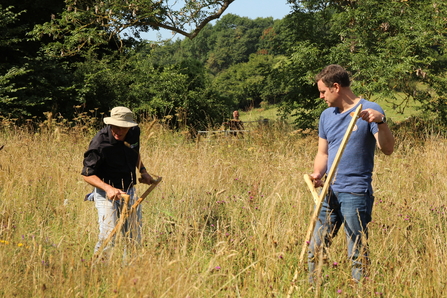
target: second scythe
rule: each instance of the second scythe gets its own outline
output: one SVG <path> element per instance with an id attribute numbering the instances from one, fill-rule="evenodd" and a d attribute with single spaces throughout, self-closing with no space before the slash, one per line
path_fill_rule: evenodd
<path id="1" fill-rule="evenodd" d="M 114 228 L 109 235 L 103 242 L 101 246 L 98 250 L 93 257 L 94 262 L 100 255 L 104 249 L 113 238 L 118 231 L 120 231 L 123 225 L 130 214 L 132 214 L 141 203 L 152 191 L 161 181 L 163 177 L 159 177 L 158 179 L 153 182 L 150 186 L 136 202 L 131 206 L 129 211 L 127 206 L 129 201 L 129 195 L 122 195 L 124 202 L 123 209 L 120 217 L 118 221 Z"/>
<path id="2" fill-rule="evenodd" d="M 307 230 L 305 241 L 303 245 L 299 260 L 301 265 L 302 261 L 303 262 L 306 251 L 310 243 L 311 239 L 323 202 L 331 184 L 338 166 L 340 160 L 350 136 L 359 117 L 359 115 L 362 110 L 362 106 L 360 103 L 354 112 L 350 114 L 352 118 L 343 138 L 339 148 L 333 162 L 330 170 L 327 176 L 324 184 L 322 190 L 318 196 L 313 185 L 310 187 L 308 179 L 307 174 L 305 176 L 305 180 L 309 187 L 311 191 L 316 205 L 313 213 L 311 219 L 309 226 Z M 296 270 L 293 279 L 292 284 L 289 290 L 287 297 L 290 297 L 292 292 L 295 287 L 295 283 L 298 276 L 298 270 Z"/>
<path id="3" fill-rule="evenodd" d="M 330 170 L 327 176 L 321 192 L 320 192 L 316 206 L 313 213 L 306 235 L 305 241 L 300 255 L 300 262 L 302 263 L 304 255 L 311 240 L 312 235 L 322 206 L 323 201 L 328 191 L 330 184 L 331 184 L 338 166 L 338 164 L 341 158 L 347 143 L 362 109 L 362 104 L 359 104 L 354 113 L 351 113 L 352 118 L 343 138 L 339 148 L 333 162 Z"/>

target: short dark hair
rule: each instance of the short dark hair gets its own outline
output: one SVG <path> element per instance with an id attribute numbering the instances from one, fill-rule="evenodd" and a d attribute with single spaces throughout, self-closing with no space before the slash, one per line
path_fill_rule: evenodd
<path id="1" fill-rule="evenodd" d="M 336 64 L 332 64 L 327 66 L 318 74 L 317 74 L 315 78 L 316 82 L 320 81 L 320 80 L 328 87 L 332 87 L 334 83 L 338 83 L 341 87 L 349 87 L 351 83 L 349 73 L 341 66 Z"/>

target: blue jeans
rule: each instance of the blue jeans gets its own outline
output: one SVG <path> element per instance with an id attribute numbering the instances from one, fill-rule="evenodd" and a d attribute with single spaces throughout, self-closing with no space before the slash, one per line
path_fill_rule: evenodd
<path id="1" fill-rule="evenodd" d="M 94 251 L 97 252 L 101 246 L 104 240 L 106 240 L 114 228 L 120 216 L 121 210 L 121 205 L 123 202 L 119 200 L 110 200 L 106 198 L 106 193 L 102 189 L 96 188 L 93 191 L 95 206 L 98 212 L 99 234 L 99 238 Z M 134 214 L 130 214 L 127 220 L 123 225 L 122 234 L 138 244 L 140 243 L 141 237 L 140 231 L 141 229 L 141 206 L 140 204 Z M 131 187 L 127 192 L 130 197 L 128 209 L 138 199 L 135 193 L 135 188 Z M 108 250 L 114 245 L 112 240 L 103 251 L 106 255 Z"/>
<path id="2" fill-rule="evenodd" d="M 323 249 L 331 244 L 331 239 L 335 236 L 343 223 L 347 239 L 348 251 L 348 256 L 352 263 L 352 277 L 358 282 L 365 274 L 365 268 L 368 262 L 367 244 L 366 242 L 368 235 L 368 224 L 371 220 L 372 211 L 374 200 L 374 195 L 367 193 L 342 193 L 329 191 L 323 203 L 313 234 L 309 247 L 308 261 L 309 275 L 310 282 L 314 282 L 315 266 L 315 257 L 319 249 Z"/>

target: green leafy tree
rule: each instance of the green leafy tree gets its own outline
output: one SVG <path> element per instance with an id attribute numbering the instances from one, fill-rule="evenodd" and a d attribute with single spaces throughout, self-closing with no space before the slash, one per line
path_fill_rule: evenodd
<path id="1" fill-rule="evenodd" d="M 207 67 L 215 74 L 235 64 L 248 61 L 250 54 L 257 52 L 259 42 L 264 30 L 272 26 L 273 22 L 273 18 L 259 18 L 254 20 L 244 17 L 240 17 L 233 14 L 227 14 L 214 26 L 215 44 L 208 57 Z"/>
<path id="2" fill-rule="evenodd" d="M 2 33 L 0 37 L 2 41 L 0 47 L 3 55 L 0 55 L 0 68 L 4 66 L 8 68 L 12 65 L 16 66 L 22 64 L 39 55 L 39 51 L 41 44 L 49 41 L 49 37 L 39 41 L 30 41 L 27 33 L 32 30 L 36 24 L 41 24 L 51 19 L 51 16 L 61 11 L 64 6 L 64 0 L 42 0 L 28 1 L 2 0 L 0 6 L 1 15 L 0 26 L 2 26 Z"/>
<path id="3" fill-rule="evenodd" d="M 378 95 L 391 103 L 396 111 L 403 113 L 407 105 L 412 102 L 420 102 L 425 110 L 437 111 L 437 116 L 446 120 L 447 112 L 440 101 L 439 86 L 438 82 L 442 81 L 445 76 L 446 58 L 442 50 L 446 47 L 445 24 L 445 17 L 447 13 L 447 5 L 440 1 L 393 1 L 382 3 L 376 0 L 365 0 L 348 7 L 334 19 L 334 27 L 342 38 L 341 42 L 331 50 L 331 56 L 345 65 L 353 72 L 355 82 L 354 86 L 356 91 L 367 96 Z"/>
<path id="4" fill-rule="evenodd" d="M 288 38 L 286 33 L 287 28 L 284 24 L 284 20 L 275 20 L 272 27 L 270 26 L 264 29 L 258 43 L 258 47 L 257 52 L 261 54 L 278 55 L 283 55 L 287 53 L 287 48 L 288 42 Z"/>
<path id="5" fill-rule="evenodd" d="M 1 56 L 2 62 L 0 65 L 0 102 L 4 108 L 17 99 L 16 92 L 20 90 L 15 85 L 12 81 L 17 77 L 21 76 L 27 72 L 25 67 L 16 66 L 11 62 L 8 63 L 6 56 L 11 55 L 15 50 L 15 45 L 21 41 L 20 35 L 24 30 L 24 28 L 20 26 L 16 27 L 9 27 L 18 21 L 20 13 L 14 13 L 11 7 L 2 8 L 4 7 L 0 4 L 0 31 L 4 33 L 0 35 L 0 51 L 6 54 Z"/>
<path id="6" fill-rule="evenodd" d="M 174 42 L 169 41 L 161 44 L 159 47 L 155 47 L 153 43 L 151 46 L 155 50 L 151 52 L 153 56 L 157 52 L 161 49 L 167 47 L 172 50 L 171 57 L 170 59 L 173 59 L 174 63 L 180 62 L 185 59 L 194 59 L 200 61 L 204 66 L 208 58 L 210 52 L 214 49 L 215 45 L 216 37 L 214 33 L 214 28 L 212 24 L 207 24 L 194 39 L 186 38 L 182 40 L 178 39 Z M 216 21 L 219 22 L 220 20 Z"/>
<path id="7" fill-rule="evenodd" d="M 46 41 L 29 41 L 26 34 L 38 23 L 48 19 L 59 8 L 63 8 L 63 1 L 56 0 L 17 1 L 3 0 L 2 4 L 11 5 L 6 7 L 0 6 L 0 28 L 2 32 L 0 39 L 0 50 L 4 55 L 0 55 L 0 83 L 1 87 L 0 96 L 2 107 L 0 113 L 4 116 L 12 117 L 21 120 L 33 116 L 43 117 L 43 113 L 49 111 L 64 113 L 70 105 L 76 104 L 72 101 L 73 95 L 73 90 L 71 72 L 67 62 L 41 56 L 39 50 L 41 44 Z"/>
<path id="8" fill-rule="evenodd" d="M 421 102 L 424 110 L 436 112 L 436 116 L 445 122 L 447 118 L 443 96 L 446 61 L 443 50 L 446 45 L 445 27 L 446 5 L 440 1 L 423 0 L 419 1 L 381 1 L 377 0 L 335 1 L 309 0 L 305 1 L 291 1 L 295 10 L 287 19 L 293 19 L 295 15 L 306 15 L 304 26 L 314 30 L 294 31 L 291 26 L 292 38 L 296 43 L 284 70 L 285 79 L 294 73 L 296 77 L 284 85 L 292 90 L 306 90 L 312 83 L 311 78 L 325 65 L 333 63 L 341 64 L 351 71 L 354 80 L 353 87 L 356 93 L 371 99 L 373 95 L 377 97 L 381 97 L 393 104 L 396 111 L 403 112 L 406 106 L 413 101 Z M 317 115 L 308 98 L 312 98 L 310 93 L 302 92 L 291 92 L 286 96 L 283 111 L 289 113 L 292 106 L 297 115 L 300 126 L 305 127 L 312 125 L 312 117 Z M 312 61 L 311 65 L 303 60 Z M 308 115 L 308 121 L 302 122 Z M 319 34 L 321 38 L 314 38 Z M 309 65 L 303 68 L 304 63 Z M 314 107 L 320 105 L 314 103 Z"/>
<path id="9" fill-rule="evenodd" d="M 273 82 L 269 81 L 275 65 L 282 58 L 271 55 L 252 54 L 248 62 L 235 64 L 217 75 L 213 82 L 215 88 L 220 93 L 231 101 L 233 109 L 246 109 L 252 107 L 258 107 L 262 101 L 269 102 L 274 102 L 282 92 Z"/>
<path id="10" fill-rule="evenodd" d="M 101 111 L 106 111 L 119 104 L 129 106 L 138 114 L 149 116 L 154 116 L 160 119 L 167 119 L 171 127 L 193 130 L 203 129 L 209 124 L 220 122 L 227 110 L 225 99 L 210 88 L 205 69 L 202 64 L 194 60 L 185 60 L 178 64 L 154 65 L 152 57 L 143 52 L 135 53 L 131 51 L 127 56 L 115 61 L 107 61 L 103 59 L 95 63 L 83 63 L 79 66 L 76 81 L 83 84 L 78 93 L 87 109 L 97 108 Z"/>
<path id="11" fill-rule="evenodd" d="M 107 1 L 93 0 L 67 0 L 65 10 L 55 15 L 52 20 L 41 25 L 36 25 L 33 33 L 35 37 L 50 36 L 56 41 L 47 45 L 46 50 L 53 55 L 62 56 L 78 55 L 81 51 L 90 52 L 95 51 L 106 45 L 114 45 L 119 50 L 124 50 L 126 44 L 133 39 L 123 40 L 124 33 L 130 30 L 135 37 L 139 38 L 141 32 L 163 28 L 183 35 L 189 38 L 193 38 L 211 21 L 219 17 L 234 0 L 213 1 L 207 0 L 186 0 L 183 7 L 179 6 L 176 1 L 163 0 L 159 1 L 150 1 L 130 0 L 126 1 L 116 0 Z M 188 32 L 188 25 L 192 25 L 192 31 Z"/>
<path id="12" fill-rule="evenodd" d="M 160 60 L 153 66 L 141 71 L 141 77 L 135 69 L 136 65 L 129 56 L 134 55 L 133 48 L 140 49 L 137 33 L 162 28 L 170 29 L 191 38 L 197 35 L 204 26 L 223 12 L 233 0 L 219 1 L 186 1 L 183 7 L 176 6 L 174 1 L 106 1 L 82 0 L 76 1 L 46 0 L 26 1 L 5 0 L 1 2 L 13 6 L 9 11 L 2 7 L 0 17 L 0 26 L 5 27 L 5 34 L 0 37 L 2 50 L 9 51 L 7 56 L 1 56 L 7 63 L 0 64 L 0 76 L 2 108 L 1 113 L 13 117 L 43 116 L 44 112 L 60 113 L 69 118 L 74 111 L 74 105 L 90 109 L 97 108 L 106 113 L 113 105 L 122 104 L 138 109 L 140 104 L 147 104 L 155 110 L 156 115 L 161 115 L 167 111 L 174 113 L 177 108 L 184 107 L 191 115 L 200 110 L 192 107 L 201 106 L 188 97 L 195 92 L 198 99 L 203 93 L 215 95 L 207 89 L 202 75 L 193 76 L 180 66 L 185 57 L 174 52 L 171 60 Z M 147 79 L 147 73 L 153 88 L 146 97 L 137 98 L 140 94 L 133 88 Z M 124 38 L 124 30 L 132 30 L 136 38 Z M 211 110 L 205 100 L 202 107 L 205 112 Z M 185 31 L 189 23 L 193 28 L 191 32 Z M 215 97 L 216 102 L 220 102 L 220 97 Z M 167 88 L 157 89 L 159 85 Z"/>
<path id="13" fill-rule="evenodd" d="M 326 107 L 323 101 L 318 99 L 318 91 L 313 80 L 314 76 L 321 68 L 323 64 L 322 55 L 323 50 L 311 42 L 301 42 L 293 48 L 295 52 L 289 57 L 278 62 L 272 75 L 272 79 L 277 85 L 282 86 L 284 94 L 280 103 L 280 112 L 284 117 L 290 115 L 296 119 L 295 123 L 298 127 L 303 129 L 316 127 L 316 121 L 322 110 Z"/>
<path id="14" fill-rule="evenodd" d="M 317 10 L 295 4 L 293 7 L 294 11 L 283 19 L 279 25 L 281 26 L 281 37 L 278 42 L 282 42 L 286 56 L 282 57 L 274 66 L 271 74 L 269 80 L 273 86 L 278 86 L 276 89 L 281 91 L 277 97 L 280 104 L 279 110 L 281 115 L 285 117 L 291 115 L 296 119 L 296 125 L 300 128 L 315 128 L 317 119 L 324 106 L 321 100 L 318 100 L 318 93 L 313 78 L 317 72 L 327 64 L 333 63 L 327 55 L 332 47 L 337 45 L 337 35 L 331 31 L 330 21 L 334 13 L 332 8 L 330 13 L 324 10 Z"/>
<path id="15" fill-rule="evenodd" d="M 194 93 L 196 97 L 202 97 L 202 94 L 208 94 L 205 99 L 194 100 L 194 105 L 189 104 L 188 111 L 196 110 L 206 112 L 209 119 L 217 119 L 217 123 L 225 118 L 215 112 L 229 114 L 234 108 L 245 108 L 249 106 L 258 106 L 261 101 L 275 102 L 281 95 L 281 91 L 275 86 L 274 82 L 268 79 L 274 63 L 274 57 L 266 54 L 262 46 L 270 46 L 266 43 L 261 45 L 262 37 L 274 23 L 271 18 L 260 18 L 253 20 L 230 14 L 218 20 L 214 26 L 208 24 L 194 40 L 187 39 L 161 44 L 147 43 L 142 45 L 138 50 L 139 55 L 147 59 L 145 67 L 153 67 L 157 69 L 166 69 L 171 66 L 181 74 L 187 74 L 189 83 L 186 91 L 190 94 Z M 224 66 L 220 65 L 211 69 L 211 73 L 217 76 L 209 75 L 210 67 L 208 62 L 219 55 L 227 59 Z M 212 102 L 215 108 L 210 107 L 206 104 L 209 97 L 213 98 Z M 201 106 L 200 110 L 191 108 L 191 106 Z M 203 114 L 196 119 L 206 119 Z M 194 117 L 191 113 L 188 118 Z M 231 49 L 239 49 L 231 52 Z"/>

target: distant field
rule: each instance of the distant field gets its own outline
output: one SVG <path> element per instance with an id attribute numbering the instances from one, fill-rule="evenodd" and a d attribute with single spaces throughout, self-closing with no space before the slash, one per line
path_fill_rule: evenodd
<path id="1" fill-rule="evenodd" d="M 262 119 L 268 119 L 275 120 L 279 117 L 277 116 L 278 110 L 278 108 L 274 105 L 270 105 L 268 109 L 262 108 L 256 108 L 245 112 L 241 111 L 240 114 L 240 119 L 243 121 L 254 121 Z"/>

